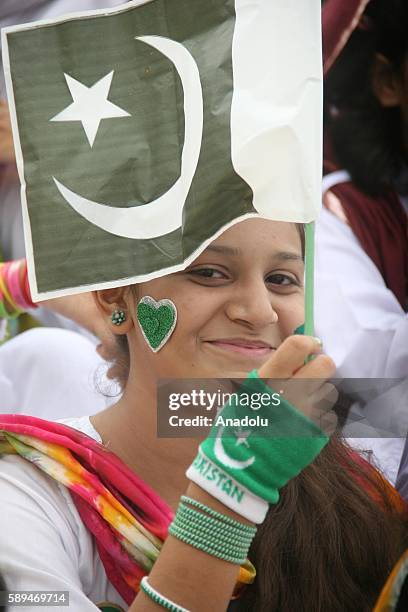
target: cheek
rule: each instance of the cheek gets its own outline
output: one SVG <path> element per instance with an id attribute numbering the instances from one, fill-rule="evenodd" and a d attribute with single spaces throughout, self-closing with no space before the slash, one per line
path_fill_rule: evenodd
<path id="1" fill-rule="evenodd" d="M 279 327 L 282 341 L 286 338 L 294 333 L 295 329 L 304 323 L 304 296 L 302 294 L 292 296 L 283 303 L 281 308 L 277 311 L 278 315 Z"/>
<path id="2" fill-rule="evenodd" d="M 169 340 L 168 345 L 171 352 L 176 351 L 179 356 L 183 356 L 183 351 L 189 352 L 194 345 L 197 336 L 203 324 L 202 305 L 198 300 L 190 299 L 184 299 L 180 296 L 173 300 L 177 309 L 177 323 L 171 338 Z"/>

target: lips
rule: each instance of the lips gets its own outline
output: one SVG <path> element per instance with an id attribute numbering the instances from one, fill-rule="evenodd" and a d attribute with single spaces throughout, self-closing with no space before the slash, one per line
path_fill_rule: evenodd
<path id="1" fill-rule="evenodd" d="M 207 341 L 212 347 L 233 353 L 240 354 L 248 357 L 257 358 L 261 358 L 269 355 L 274 349 L 271 345 L 265 342 L 238 338 L 240 339 L 220 339 Z"/>

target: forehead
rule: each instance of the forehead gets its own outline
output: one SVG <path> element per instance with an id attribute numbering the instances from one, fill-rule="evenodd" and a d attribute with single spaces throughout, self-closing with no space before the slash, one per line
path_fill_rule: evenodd
<path id="1" fill-rule="evenodd" d="M 264 252 L 269 255 L 279 252 L 285 251 L 302 256 L 302 244 L 298 228 L 295 223 L 280 222 L 257 218 L 252 218 L 240 222 L 228 229 L 224 233 L 211 243 L 206 251 L 224 251 L 224 247 L 230 247 L 238 252 Z"/>

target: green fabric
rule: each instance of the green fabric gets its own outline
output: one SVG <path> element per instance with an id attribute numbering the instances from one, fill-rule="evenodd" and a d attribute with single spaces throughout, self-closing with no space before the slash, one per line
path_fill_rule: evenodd
<path id="1" fill-rule="evenodd" d="M 279 406 L 264 406 L 255 411 L 247 406 L 241 406 L 243 396 L 265 393 L 272 397 L 275 392 L 261 380 L 254 369 L 239 389 L 239 404 L 228 403 L 220 412 L 224 422 L 228 419 L 240 420 L 249 413 L 252 419 L 256 416 L 267 421 L 267 426 L 258 425 L 244 428 L 251 433 L 246 436 L 246 443 L 239 443 L 236 435 L 237 425 L 233 424 L 224 426 L 217 423 L 217 418 L 208 438 L 200 445 L 200 449 L 207 458 L 255 495 L 271 503 L 276 503 L 279 499 L 279 491 L 288 481 L 296 476 L 313 461 L 330 439 L 315 424 L 282 398 Z M 240 467 L 231 467 L 228 462 L 242 462 Z"/>
<path id="2" fill-rule="evenodd" d="M 233 168 L 231 158 L 231 107 L 233 82 L 231 49 L 235 23 L 234 0 L 156 0 L 137 7 L 129 6 L 119 13 L 66 21 L 8 35 L 10 62 L 27 189 L 28 211 L 32 234 L 37 283 L 40 292 L 124 279 L 179 264 L 218 229 L 240 215 L 254 212 L 251 189 Z M 184 93 L 180 78 L 172 62 L 160 52 L 136 38 L 147 35 L 165 37 L 182 43 L 197 63 L 203 92 L 204 116 L 202 145 L 197 169 L 184 207 L 183 228 L 151 240 L 133 240 L 110 234 L 85 220 L 66 203 L 53 181 L 53 177 L 85 198 L 118 207 L 143 207 L 166 192 L 179 179 L 184 141 Z M 90 147 L 81 122 L 51 122 L 52 118 L 73 102 L 63 73 L 90 87 L 113 70 L 114 74 L 108 100 L 129 113 L 129 117 L 102 119 L 94 144 Z"/>

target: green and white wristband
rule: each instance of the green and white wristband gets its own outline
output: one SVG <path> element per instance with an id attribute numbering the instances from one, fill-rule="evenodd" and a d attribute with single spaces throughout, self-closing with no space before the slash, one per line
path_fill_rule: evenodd
<path id="1" fill-rule="evenodd" d="M 226 471 L 211 461 L 199 447 L 197 456 L 186 472 L 186 477 L 203 489 L 226 506 L 238 514 L 254 523 L 259 524 L 263 522 L 269 509 L 269 503 L 253 493 L 236 480 Z"/>
<path id="2" fill-rule="evenodd" d="M 215 423 L 209 435 L 200 445 L 197 457 L 186 473 L 187 477 L 235 512 L 255 523 L 261 523 L 265 518 L 270 504 L 276 504 L 279 499 L 279 490 L 290 480 L 295 477 L 313 461 L 330 439 L 326 434 L 301 412 L 280 396 L 279 406 L 275 402 L 277 394 L 259 378 L 258 374 L 254 369 L 242 384 L 234 400 L 225 405 L 219 415 L 222 419 L 222 424 Z M 247 399 L 261 397 L 271 400 L 259 408 L 252 408 Z M 246 431 L 242 430 L 241 423 L 245 423 Z M 256 423 L 251 427 L 250 420 Z M 248 419 L 249 415 L 257 418 Z"/>
<path id="3" fill-rule="evenodd" d="M 140 583 L 140 587 L 143 592 L 153 601 L 162 607 L 172 612 L 191 612 L 185 608 L 180 606 L 162 595 L 157 591 L 149 584 L 147 576 L 144 576 Z"/>

